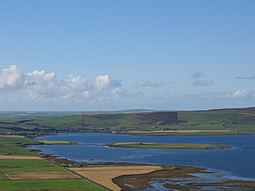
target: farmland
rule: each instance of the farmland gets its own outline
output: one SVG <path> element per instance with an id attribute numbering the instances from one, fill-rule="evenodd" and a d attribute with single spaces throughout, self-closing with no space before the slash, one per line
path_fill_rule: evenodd
<path id="1" fill-rule="evenodd" d="M 25 146 L 28 144 L 36 144 L 36 142 L 19 136 L 0 136 L 0 180 L 1 190 L 9 191 L 14 190 L 73 190 L 96 191 L 101 191 L 106 190 L 99 186 L 92 183 L 70 172 L 57 164 L 53 163 L 37 156 L 39 155 L 28 150 Z"/>

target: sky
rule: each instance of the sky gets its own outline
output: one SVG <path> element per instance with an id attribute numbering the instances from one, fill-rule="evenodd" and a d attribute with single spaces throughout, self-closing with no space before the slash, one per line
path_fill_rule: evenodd
<path id="1" fill-rule="evenodd" d="M 255 104 L 255 0 L 249 0 L 79 0 L 0 0 L 0 111 L 85 111 L 139 109 L 172 110 L 190 110 L 235 107 L 249 107 Z"/>

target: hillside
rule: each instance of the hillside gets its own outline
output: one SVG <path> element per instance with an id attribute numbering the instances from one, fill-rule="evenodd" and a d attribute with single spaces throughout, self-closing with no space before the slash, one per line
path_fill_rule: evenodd
<path id="1" fill-rule="evenodd" d="M 57 132 L 97 132 L 143 134 L 153 134 L 157 135 L 174 134 L 236 134 L 255 134 L 255 107 L 251 108 L 244 108 L 224 109 L 201 111 L 160 112 L 148 112 L 128 113 L 130 112 L 120 113 L 79 114 L 73 113 L 70 115 L 56 116 L 56 113 L 52 116 L 47 115 L 41 118 L 42 114 L 33 118 L 8 118 L 8 120 L 4 118 L 0 120 L 0 133 L 5 134 L 14 132 L 17 133 L 23 133 L 27 134 L 31 133 L 35 134 Z"/>

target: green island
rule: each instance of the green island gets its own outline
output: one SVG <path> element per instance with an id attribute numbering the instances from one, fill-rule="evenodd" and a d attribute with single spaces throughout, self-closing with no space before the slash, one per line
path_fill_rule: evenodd
<path id="1" fill-rule="evenodd" d="M 38 140 L 37 142 L 41 144 L 48 145 L 69 145 L 78 144 L 78 143 L 66 141 L 58 141 L 44 140 Z"/>
<path id="2" fill-rule="evenodd" d="M 105 145 L 111 147 L 130 148 L 139 148 L 156 149 L 225 149 L 232 148 L 229 146 L 218 145 L 202 144 L 161 144 L 145 142 L 122 142 L 118 143 L 110 143 Z"/>

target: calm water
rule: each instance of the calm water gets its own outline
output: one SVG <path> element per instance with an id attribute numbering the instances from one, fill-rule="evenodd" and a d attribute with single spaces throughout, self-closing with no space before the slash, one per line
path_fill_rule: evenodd
<path id="1" fill-rule="evenodd" d="M 103 161 L 120 162 L 152 163 L 153 164 L 166 164 L 187 165 L 205 167 L 219 171 L 224 171 L 227 175 L 255 179 L 255 136 L 238 135 L 234 136 L 136 136 L 112 134 L 90 133 L 83 134 L 81 133 L 72 133 L 68 134 L 61 134 L 42 137 L 39 139 L 56 140 L 63 140 L 75 142 L 79 142 L 79 145 L 55 145 L 33 146 L 33 148 L 44 150 L 44 153 L 53 154 L 76 161 L 99 162 Z M 102 145 L 112 142 L 144 142 L 167 143 L 199 143 L 212 144 L 229 145 L 233 147 L 233 149 L 221 150 L 167 150 L 145 149 L 115 148 L 111 148 Z"/>

